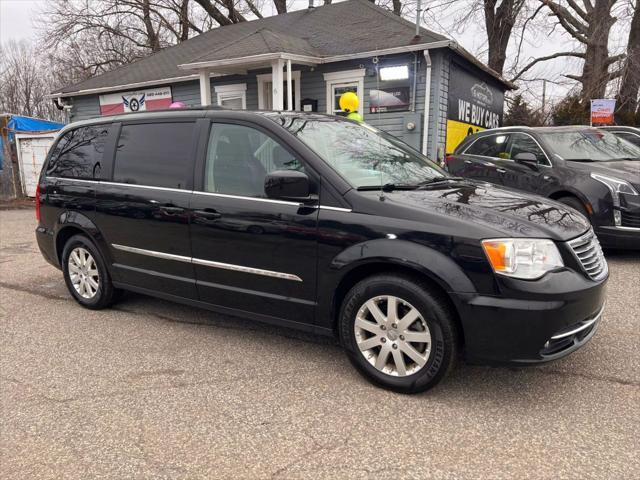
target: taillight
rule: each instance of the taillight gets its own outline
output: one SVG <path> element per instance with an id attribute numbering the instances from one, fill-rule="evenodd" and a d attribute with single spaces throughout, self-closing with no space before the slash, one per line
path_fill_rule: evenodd
<path id="1" fill-rule="evenodd" d="M 445 157 L 445 164 L 448 164 L 452 159 L 453 161 L 454 156 L 451 154 L 447 154 Z"/>
<path id="2" fill-rule="evenodd" d="M 36 192 L 35 199 L 36 202 L 35 207 L 35 212 L 37 221 L 40 221 L 40 195 L 41 191 L 40 184 L 38 184 L 36 188 Z"/>

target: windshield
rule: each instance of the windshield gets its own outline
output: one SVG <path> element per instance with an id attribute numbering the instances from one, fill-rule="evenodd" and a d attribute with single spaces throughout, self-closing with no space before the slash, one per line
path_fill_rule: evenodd
<path id="1" fill-rule="evenodd" d="M 565 160 L 574 161 L 600 161 L 623 160 L 640 160 L 640 148 L 610 132 L 593 129 L 549 132 L 539 133 L 551 148 L 554 154 L 558 155 Z"/>
<path id="2" fill-rule="evenodd" d="M 402 186 L 415 186 L 449 175 L 418 152 L 387 134 L 367 125 L 333 118 L 281 117 L 280 122 L 322 158 L 355 188 L 372 187 L 387 185 Z"/>

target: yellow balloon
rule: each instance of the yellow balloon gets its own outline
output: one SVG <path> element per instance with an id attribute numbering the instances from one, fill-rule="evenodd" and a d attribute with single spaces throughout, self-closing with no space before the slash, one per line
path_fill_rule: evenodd
<path id="1" fill-rule="evenodd" d="M 347 92 L 342 94 L 339 100 L 340 107 L 343 111 L 350 112 L 357 112 L 359 103 L 358 96 L 353 92 Z"/>
<path id="2" fill-rule="evenodd" d="M 352 112 L 347 115 L 347 117 L 348 119 L 356 122 L 363 122 L 363 117 L 357 112 Z"/>

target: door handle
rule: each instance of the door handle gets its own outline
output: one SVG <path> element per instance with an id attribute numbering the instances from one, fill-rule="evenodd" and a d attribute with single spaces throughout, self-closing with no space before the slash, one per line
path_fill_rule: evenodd
<path id="1" fill-rule="evenodd" d="M 506 173 L 506 169 L 498 168 L 496 168 L 496 171 L 502 174 Z"/>
<path id="2" fill-rule="evenodd" d="M 216 211 L 212 209 L 207 209 L 203 210 L 197 210 L 193 212 L 195 217 L 199 217 L 210 220 L 221 218 L 222 215 Z"/>
<path id="3" fill-rule="evenodd" d="M 170 214 L 174 214 L 183 213 L 184 209 L 180 207 L 170 206 L 161 206 L 160 209 L 161 210 L 165 212 Z"/>
<path id="4" fill-rule="evenodd" d="M 467 164 L 472 164 L 473 162 L 469 160 L 464 160 L 464 163 Z"/>

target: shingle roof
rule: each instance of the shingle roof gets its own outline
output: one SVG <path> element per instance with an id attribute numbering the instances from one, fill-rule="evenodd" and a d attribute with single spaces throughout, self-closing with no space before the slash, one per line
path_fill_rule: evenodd
<path id="1" fill-rule="evenodd" d="M 195 58 L 189 59 L 189 62 L 199 62 L 221 60 L 245 56 L 249 53 L 255 55 L 267 53 L 286 52 L 291 54 L 315 56 L 320 56 L 319 51 L 313 48 L 306 40 L 279 32 L 275 32 L 266 28 L 262 28 L 257 31 L 249 34 L 240 39 L 232 41 L 220 47 Z"/>
<path id="2" fill-rule="evenodd" d="M 216 28 L 193 38 L 132 63 L 74 85 L 67 86 L 55 93 L 70 93 L 116 86 L 167 80 L 190 75 L 191 71 L 180 69 L 178 65 L 204 61 L 222 60 L 263 53 L 274 53 L 281 52 L 319 57 L 354 54 L 415 44 L 415 25 L 365 0 L 350 0 L 343 2 Z M 430 43 L 449 39 L 443 36 L 422 28 L 419 43 Z"/>

